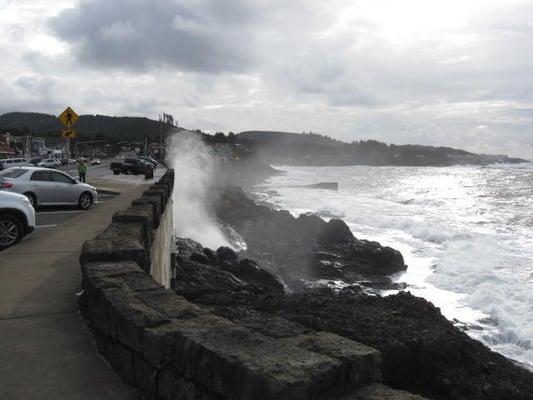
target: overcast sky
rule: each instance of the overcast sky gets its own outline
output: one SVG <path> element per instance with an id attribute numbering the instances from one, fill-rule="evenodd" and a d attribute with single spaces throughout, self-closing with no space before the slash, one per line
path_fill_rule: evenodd
<path id="1" fill-rule="evenodd" d="M 209 131 L 238 131 L 254 129 L 312 131 L 345 140 L 374 139 L 400 144 L 409 143 L 455 146 L 479 152 L 502 153 L 533 159 L 533 0 L 143 0 L 83 0 L 79 1 L 23 0 L 0 0 L 0 112 L 31 111 L 59 114 L 68 104 L 81 114 L 134 115 L 157 119 L 158 113 L 172 113 L 181 126 Z"/>

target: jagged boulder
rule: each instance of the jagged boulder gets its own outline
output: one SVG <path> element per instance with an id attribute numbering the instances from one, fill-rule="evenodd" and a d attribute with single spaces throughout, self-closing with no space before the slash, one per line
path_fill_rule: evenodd
<path id="1" fill-rule="evenodd" d="M 179 238 L 176 242 L 177 252 L 174 270 L 175 277 L 174 289 L 180 294 L 191 300 L 206 304 L 215 304 L 220 305 L 243 302 L 247 299 L 254 299 L 272 296 L 281 296 L 284 292 L 284 285 L 276 276 L 258 265 L 255 261 L 248 259 L 239 259 L 237 254 L 231 249 L 227 247 L 221 247 L 215 252 L 190 239 Z"/>
<path id="2" fill-rule="evenodd" d="M 304 214 L 295 219 L 287 210 L 274 210 L 256 203 L 240 190 L 232 188 L 222 190 L 219 202 L 215 204 L 219 218 L 230 225 L 242 235 L 248 246 L 248 253 L 255 258 L 268 263 L 289 285 L 292 290 L 300 290 L 301 280 L 334 279 L 351 283 L 378 281 L 381 288 L 386 280 L 392 285 L 390 279 L 382 277 L 407 269 L 400 251 L 378 244 L 380 243 L 356 239 L 345 222 L 335 218 L 328 222 L 316 215 Z"/>

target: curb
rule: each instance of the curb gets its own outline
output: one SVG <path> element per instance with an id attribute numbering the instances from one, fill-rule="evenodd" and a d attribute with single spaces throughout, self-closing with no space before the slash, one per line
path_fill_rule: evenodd
<path id="1" fill-rule="evenodd" d="M 122 193 L 122 191 L 118 189 L 102 187 L 96 187 L 97 193 L 107 194 L 112 195 L 118 195 Z"/>

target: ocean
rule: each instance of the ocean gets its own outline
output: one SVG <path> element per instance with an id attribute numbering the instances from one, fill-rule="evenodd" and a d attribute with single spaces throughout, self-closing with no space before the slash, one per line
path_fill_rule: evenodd
<path id="1" fill-rule="evenodd" d="M 393 276 L 394 281 L 407 283 L 407 290 L 434 303 L 445 316 L 470 335 L 484 343 L 492 349 L 533 369 L 533 164 L 510 165 L 437 167 L 382 167 L 360 166 L 336 167 L 308 167 L 274 166 L 285 173 L 270 178 L 255 188 L 257 197 L 279 209 L 287 209 L 296 216 L 302 213 L 313 212 L 325 218 L 343 218 L 357 238 L 376 240 L 401 251 L 408 266 L 407 272 Z M 333 181 L 339 184 L 339 191 L 303 188 L 296 186 Z M 383 292 L 383 296 L 394 292 Z"/>

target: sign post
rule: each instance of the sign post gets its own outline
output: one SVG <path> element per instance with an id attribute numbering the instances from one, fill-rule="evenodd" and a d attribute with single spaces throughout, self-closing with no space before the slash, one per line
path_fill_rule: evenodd
<path id="1" fill-rule="evenodd" d="M 67 107 L 58 117 L 60 121 L 67 129 L 62 129 L 62 137 L 66 139 L 66 145 L 65 143 L 66 148 L 67 166 L 67 172 L 69 172 L 70 160 L 70 139 L 76 137 L 76 131 L 71 128 L 77 121 L 79 117 L 75 111 L 71 107 Z"/>

